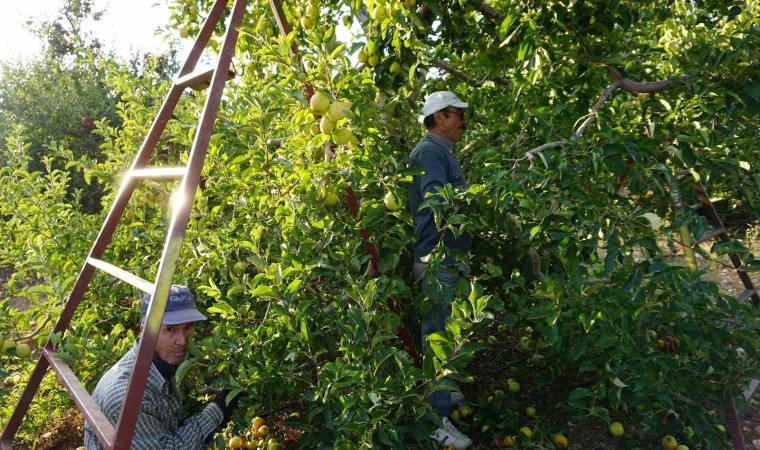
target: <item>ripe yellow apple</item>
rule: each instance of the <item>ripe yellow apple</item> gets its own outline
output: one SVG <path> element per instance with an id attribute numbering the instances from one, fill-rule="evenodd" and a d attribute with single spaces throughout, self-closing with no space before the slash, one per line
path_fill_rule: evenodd
<path id="1" fill-rule="evenodd" d="M 460 416 L 459 410 L 455 409 L 450 413 L 450 417 L 455 420 L 459 420 Z"/>
<path id="2" fill-rule="evenodd" d="M 328 135 L 330 135 L 335 127 L 335 123 L 331 120 L 326 115 L 321 118 L 320 123 L 320 130 L 323 134 Z"/>
<path id="3" fill-rule="evenodd" d="M 374 67 L 378 65 L 380 61 L 379 55 L 376 53 L 374 53 L 368 57 L 368 64 L 372 67 Z"/>
<path id="4" fill-rule="evenodd" d="M 302 28 L 308 30 L 314 27 L 314 23 L 312 18 L 308 16 L 303 16 L 300 21 Z"/>
<path id="5" fill-rule="evenodd" d="M 503 443 L 504 447 L 511 447 L 514 445 L 515 437 L 513 436 L 507 436 L 503 439 Z"/>
<path id="6" fill-rule="evenodd" d="M 673 436 L 667 435 L 662 438 L 661 443 L 664 450 L 674 450 L 677 448 L 678 444 L 676 440 Z"/>
<path id="7" fill-rule="evenodd" d="M 401 206 L 398 201 L 396 197 L 393 193 L 389 191 L 385 194 L 384 199 L 384 204 L 386 208 L 390 211 L 394 212 L 400 210 Z"/>
<path id="8" fill-rule="evenodd" d="M 346 117 L 345 110 L 347 108 L 345 103 L 341 102 L 334 102 L 329 105 L 327 111 L 327 115 L 332 121 L 336 123 L 340 120 Z"/>
<path id="9" fill-rule="evenodd" d="M 179 27 L 178 31 L 181 38 L 187 38 L 189 35 L 189 33 L 186 27 L 182 26 L 180 27 Z"/>
<path id="10" fill-rule="evenodd" d="M 338 128 L 333 131 L 332 136 L 333 142 L 337 145 L 345 145 L 349 143 L 352 139 L 353 135 L 349 129 L 343 128 Z"/>
<path id="11" fill-rule="evenodd" d="M 533 434 L 532 430 L 530 428 L 526 427 L 521 427 L 519 430 L 520 432 L 528 438 L 531 438 Z"/>
<path id="12" fill-rule="evenodd" d="M 246 442 L 245 446 L 247 450 L 255 450 L 258 446 L 258 441 L 255 439 L 253 439 Z"/>
<path id="13" fill-rule="evenodd" d="M 610 425 L 609 430 L 610 432 L 613 436 L 618 437 L 622 436 L 624 434 L 624 430 L 623 425 L 619 422 L 614 422 Z"/>
<path id="14" fill-rule="evenodd" d="M 260 437 L 265 437 L 269 434 L 269 430 L 268 426 L 264 425 L 263 425 L 257 429 L 257 434 Z"/>
<path id="15" fill-rule="evenodd" d="M 326 194 L 325 195 L 323 201 L 326 206 L 331 207 L 338 203 L 338 197 L 336 193 L 331 191 Z"/>
<path id="16" fill-rule="evenodd" d="M 228 442 L 228 447 L 231 449 L 238 449 L 242 447 L 243 445 L 243 439 L 238 436 L 233 436 Z"/>
<path id="17" fill-rule="evenodd" d="M 279 449 L 279 445 L 275 440 L 271 439 L 270 439 L 267 444 L 267 450 L 277 450 Z"/>
<path id="18" fill-rule="evenodd" d="M 402 70 L 401 64 L 396 61 L 395 61 L 391 64 L 390 69 L 390 71 L 392 74 L 396 74 L 401 72 Z"/>
<path id="19" fill-rule="evenodd" d="M 533 417 L 535 416 L 537 412 L 535 408 L 536 407 L 530 406 L 526 408 L 526 415 L 530 416 L 528 417 Z"/>
<path id="20" fill-rule="evenodd" d="M 313 113 L 319 115 L 323 115 L 327 110 L 330 104 L 329 97 L 321 92 L 315 92 L 312 96 L 310 100 L 310 108 Z"/>
<path id="21" fill-rule="evenodd" d="M 471 415 L 472 411 L 472 410 L 469 406 L 465 405 L 459 408 L 460 416 L 464 419 Z"/>
<path id="22" fill-rule="evenodd" d="M 16 345 L 16 349 L 18 356 L 23 358 L 28 357 L 31 353 L 31 348 L 28 344 L 24 343 L 19 343 Z"/>
<path id="23" fill-rule="evenodd" d="M 553 440 L 555 445 L 559 448 L 567 448 L 568 444 L 568 441 L 566 437 L 561 434 L 558 434 L 554 436 Z"/>
<path id="24" fill-rule="evenodd" d="M 252 421 L 251 427 L 253 431 L 255 431 L 259 429 L 265 423 L 263 418 L 256 416 Z"/>
<path id="25" fill-rule="evenodd" d="M 685 445 L 678 445 L 676 448 L 676 450 L 689 450 L 689 448 Z"/>

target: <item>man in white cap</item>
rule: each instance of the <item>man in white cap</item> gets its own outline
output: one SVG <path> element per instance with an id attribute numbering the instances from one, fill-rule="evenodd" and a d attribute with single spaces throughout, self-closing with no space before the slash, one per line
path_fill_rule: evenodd
<path id="1" fill-rule="evenodd" d="M 423 317 L 421 327 L 423 353 L 428 351 L 427 336 L 436 332 L 444 331 L 446 318 L 451 315 L 451 288 L 461 279 L 469 276 L 466 266 L 456 259 L 456 253 L 466 253 L 471 247 L 471 236 L 465 233 L 456 236 L 448 230 L 440 231 L 436 226 L 433 211 L 430 207 L 419 208 L 428 197 L 441 201 L 437 193 L 438 189 L 449 183 L 454 188 L 464 185 L 466 181 L 455 152 L 455 143 L 460 141 L 467 125 L 465 114 L 469 106 L 450 91 L 439 91 L 428 96 L 422 108 L 423 122 L 428 131 L 411 153 L 411 165 L 425 173 L 414 176 L 410 188 L 410 205 L 416 238 L 413 249 L 414 261 L 413 269 L 415 280 L 425 294 L 436 299 Z M 429 394 L 428 399 L 435 412 L 441 417 L 442 426 L 431 436 L 444 446 L 452 445 L 457 449 L 465 449 L 471 445 L 472 441 L 456 429 L 449 419 L 452 407 L 452 391 L 438 390 Z M 443 246 L 445 256 L 443 261 L 434 271 L 432 266 L 428 267 L 428 257 L 439 244 Z M 454 393 L 460 400 L 462 394 Z"/>
<path id="2" fill-rule="evenodd" d="M 173 285 L 170 289 L 153 359 L 137 419 L 131 445 L 132 450 L 176 449 L 180 450 L 201 449 L 211 442 L 214 432 L 228 422 L 237 404 L 237 396 L 228 404 L 226 400 L 228 391 L 221 392 L 199 412 L 180 422 L 181 400 L 173 383 L 174 374 L 177 368 L 186 358 L 188 344 L 194 333 L 196 322 L 206 320 L 205 316 L 198 311 L 191 291 L 185 286 Z M 114 427 L 124 402 L 130 376 L 136 361 L 137 344 L 102 376 L 91 397 Z M 85 427 L 85 448 L 89 450 L 104 449 L 87 423 Z M 151 297 L 148 293 L 141 303 L 141 315 L 145 321 Z"/>

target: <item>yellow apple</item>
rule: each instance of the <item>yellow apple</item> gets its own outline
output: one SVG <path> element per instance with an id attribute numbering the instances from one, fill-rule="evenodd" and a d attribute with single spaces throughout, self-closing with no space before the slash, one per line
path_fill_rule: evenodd
<path id="1" fill-rule="evenodd" d="M 380 60 L 379 56 L 375 53 L 374 53 L 368 57 L 368 64 L 372 67 L 374 67 L 378 65 L 380 61 Z"/>
<path id="2" fill-rule="evenodd" d="M 308 30 L 314 27 L 314 23 L 312 18 L 308 16 L 303 16 L 300 21 L 302 28 Z"/>
<path id="3" fill-rule="evenodd" d="M 390 68 L 390 72 L 394 74 L 400 73 L 402 70 L 401 64 L 396 61 L 395 61 L 391 64 Z"/>
<path id="4" fill-rule="evenodd" d="M 674 450 L 677 448 L 678 444 L 676 440 L 673 436 L 667 435 L 662 438 L 661 443 L 664 450 Z"/>
<path id="5" fill-rule="evenodd" d="M 624 430 L 623 425 L 619 422 L 614 422 L 610 425 L 609 430 L 610 432 L 613 436 L 618 437 L 622 436 L 624 434 Z"/>

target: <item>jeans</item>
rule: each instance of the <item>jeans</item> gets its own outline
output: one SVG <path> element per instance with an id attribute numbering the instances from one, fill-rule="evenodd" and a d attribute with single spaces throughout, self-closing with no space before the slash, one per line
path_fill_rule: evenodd
<path id="1" fill-rule="evenodd" d="M 446 299 L 445 291 L 450 292 L 460 279 L 469 277 L 469 271 L 463 263 L 448 258 L 440 265 L 437 280 L 431 280 L 426 277 L 426 271 L 428 264 L 415 261 L 413 267 L 413 275 L 420 289 L 423 293 L 431 282 L 437 282 L 436 292 L 444 298 L 434 303 L 423 317 L 421 324 L 422 346 L 423 355 L 427 352 L 428 348 L 427 336 L 434 333 L 444 331 L 446 320 L 452 313 L 452 308 L 450 300 Z M 428 399 L 434 411 L 441 417 L 448 417 L 451 411 L 451 391 L 445 390 L 440 390 L 430 393 Z"/>

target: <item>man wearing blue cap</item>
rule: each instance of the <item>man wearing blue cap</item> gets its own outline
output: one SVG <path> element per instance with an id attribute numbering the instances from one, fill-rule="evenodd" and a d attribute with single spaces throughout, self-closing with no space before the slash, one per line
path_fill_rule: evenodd
<path id="1" fill-rule="evenodd" d="M 170 290 L 157 341 L 152 365 L 149 373 L 131 446 L 132 450 L 200 449 L 210 442 L 215 430 L 226 424 L 237 404 L 237 398 L 228 404 L 224 401 L 228 392 L 222 392 L 199 412 L 180 422 L 181 400 L 178 396 L 172 381 L 176 369 L 186 358 L 188 343 L 194 334 L 195 322 L 206 320 L 205 316 L 198 311 L 193 295 L 186 286 L 172 285 Z M 111 423 L 115 427 L 125 397 L 129 379 L 136 361 L 137 344 L 102 376 L 91 397 Z M 85 446 L 87 450 L 104 449 L 87 424 L 85 430 Z M 141 305 L 141 315 L 145 321 L 151 296 L 146 294 Z"/>
<path id="2" fill-rule="evenodd" d="M 434 298 L 434 302 L 422 318 L 421 326 L 423 353 L 428 351 L 427 336 L 445 330 L 445 323 L 452 311 L 450 295 L 446 295 L 459 280 L 469 276 L 467 267 L 455 257 L 457 252 L 466 253 L 471 247 L 471 236 L 466 233 L 456 236 L 449 230 L 441 231 L 436 226 L 433 210 L 429 207 L 421 208 L 421 204 L 430 197 L 441 204 L 437 190 L 447 184 L 455 188 L 465 185 L 466 181 L 455 151 L 455 143 L 461 140 L 467 125 L 465 114 L 469 104 L 460 100 L 453 92 L 439 91 L 428 96 L 422 108 L 423 122 L 427 129 L 427 133 L 411 153 L 411 166 L 420 169 L 423 173 L 414 176 L 409 188 L 410 207 L 416 238 L 413 250 L 414 261 L 413 268 L 415 280 L 426 294 Z M 444 446 L 452 446 L 458 450 L 464 449 L 472 445 L 472 441 L 456 429 L 449 419 L 453 401 L 462 401 L 461 394 L 445 390 L 437 390 L 429 394 L 428 398 L 433 409 L 441 417 L 442 427 L 436 430 L 431 437 Z M 442 263 L 434 269 L 428 266 L 429 255 L 441 244 L 445 255 Z"/>

